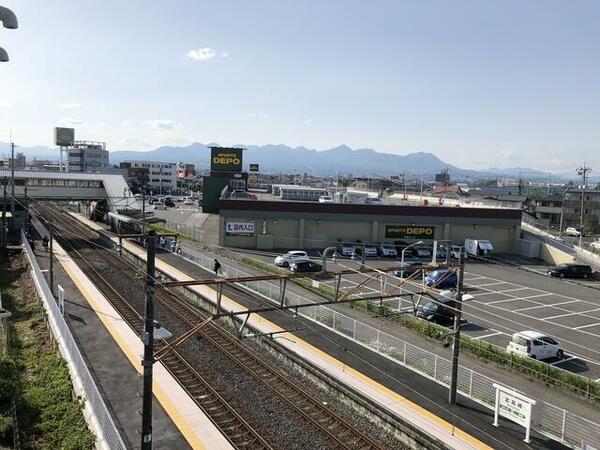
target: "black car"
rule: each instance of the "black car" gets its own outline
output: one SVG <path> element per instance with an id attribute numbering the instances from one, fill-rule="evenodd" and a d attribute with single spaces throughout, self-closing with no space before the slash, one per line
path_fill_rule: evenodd
<path id="1" fill-rule="evenodd" d="M 417 271 L 422 264 L 422 261 L 406 261 L 403 263 L 401 263 L 399 268 L 394 270 L 394 276 L 402 278 L 407 277 L 411 275 Z"/>
<path id="2" fill-rule="evenodd" d="M 586 279 L 592 276 L 592 270 L 589 265 L 577 264 L 560 264 L 554 268 L 549 270 L 548 273 L 550 276 L 562 278 L 582 278 Z"/>
<path id="3" fill-rule="evenodd" d="M 456 307 L 456 301 L 452 299 L 441 299 L 434 301 L 429 301 L 422 306 L 419 307 L 416 312 L 416 316 L 425 320 L 441 324 L 452 322 L 454 319 L 454 310 Z"/>
<path id="4" fill-rule="evenodd" d="M 165 200 L 165 206 L 170 207 L 175 207 L 175 203 L 174 202 L 171 198 L 167 197 Z"/>
<path id="5" fill-rule="evenodd" d="M 290 263 L 289 268 L 292 272 L 299 273 L 316 272 L 320 272 L 322 269 L 322 265 L 311 261 L 298 261 Z"/>

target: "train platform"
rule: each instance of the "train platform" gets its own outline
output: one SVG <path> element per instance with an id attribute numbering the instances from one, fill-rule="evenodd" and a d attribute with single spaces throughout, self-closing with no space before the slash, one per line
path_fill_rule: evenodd
<path id="1" fill-rule="evenodd" d="M 247 323 L 261 333 L 277 333 L 293 329 L 299 330 L 280 335 L 279 343 L 311 363 L 323 372 L 360 392 L 374 404 L 402 419 L 413 426 L 437 438 L 452 448 L 462 449 L 485 448 L 562 448 L 560 445 L 542 436 L 534 435 L 529 445 L 523 442 L 523 429 L 516 425 L 507 423 L 501 428 L 492 427 L 493 414 L 479 404 L 459 397 L 459 404 L 454 406 L 447 405 L 447 389 L 361 346 L 309 321 L 279 311 L 259 315 L 253 314 Z M 170 253 L 159 253 L 156 268 L 175 280 L 207 278 L 211 275 L 199 266 Z M 222 306 L 225 310 L 238 311 L 251 307 L 267 306 L 264 301 L 228 288 L 223 288 Z M 190 286 L 189 288 L 211 301 L 216 303 L 216 291 L 208 286 Z M 124 242 L 124 249 L 145 260 L 145 251 L 134 243 Z M 80 217 L 91 228 L 100 229 L 104 227 Z"/>
<path id="2" fill-rule="evenodd" d="M 116 311 L 69 257 L 59 244 L 54 243 L 54 272 L 55 288 L 59 285 L 65 289 L 65 314 L 70 327 L 83 355 L 128 448 L 139 448 L 142 403 L 140 393 L 142 388 L 141 363 L 143 345 L 136 333 L 121 319 Z M 193 449 L 232 448 L 228 442 L 161 364 L 157 363 L 154 368 L 153 429 L 154 449 Z M 42 269 L 49 269 L 49 255 L 38 240 L 34 252 Z"/>

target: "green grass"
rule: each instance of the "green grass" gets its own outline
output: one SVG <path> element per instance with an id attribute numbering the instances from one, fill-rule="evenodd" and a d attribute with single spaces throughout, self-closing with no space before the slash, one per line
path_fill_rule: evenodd
<path id="1" fill-rule="evenodd" d="M 0 357 L 0 445 L 12 435 L 12 423 L 5 420 L 10 399 L 15 395 L 21 443 L 21 448 L 44 449 L 93 449 L 96 437 L 88 429 L 82 413 L 83 400 L 73 398 L 72 384 L 67 366 L 50 339 L 46 328 L 43 309 L 37 297 L 33 283 L 28 273 L 23 256 L 13 262 L 13 267 L 0 271 L 0 286 L 5 307 L 13 314 L 11 321 L 11 330 L 13 347 L 10 357 Z"/>
<path id="2" fill-rule="evenodd" d="M 157 232 L 158 233 L 173 234 L 177 235 L 178 239 L 184 239 L 191 240 L 191 236 L 189 234 L 181 232 L 180 231 L 156 224 L 151 224 L 150 223 L 149 228 Z"/>
<path id="3" fill-rule="evenodd" d="M 460 342 L 461 349 L 477 357 L 483 361 L 493 363 L 505 369 L 524 374 L 529 377 L 574 393 L 597 402 L 600 401 L 600 383 L 587 378 L 530 358 L 520 357 L 507 352 L 503 348 L 462 335 Z M 423 336 L 445 344 L 451 343 L 452 337 L 448 328 L 423 320 L 407 314 L 395 314 L 387 305 L 380 305 L 372 301 L 355 301 L 350 303 L 351 307 L 386 316 L 390 320 Z M 320 282 L 318 287 L 313 287 L 311 279 L 301 278 L 291 278 L 293 282 L 328 299 L 332 299 L 336 296 L 334 289 Z M 248 257 L 242 257 L 242 264 L 270 273 L 290 273 L 286 270 L 278 268 L 268 263 Z M 394 348 L 387 352 L 381 349 L 385 353 L 398 359 L 402 359 L 402 353 Z"/>

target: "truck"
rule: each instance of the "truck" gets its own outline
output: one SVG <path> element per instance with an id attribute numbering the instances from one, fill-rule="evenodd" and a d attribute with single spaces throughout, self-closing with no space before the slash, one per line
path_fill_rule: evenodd
<path id="1" fill-rule="evenodd" d="M 467 254 L 473 256 L 486 256 L 490 254 L 493 250 L 493 246 L 491 241 L 487 240 L 477 239 L 465 239 L 464 247 Z"/>

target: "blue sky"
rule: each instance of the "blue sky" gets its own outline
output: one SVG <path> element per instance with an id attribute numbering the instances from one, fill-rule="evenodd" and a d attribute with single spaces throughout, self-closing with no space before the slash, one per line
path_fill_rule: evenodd
<path id="1" fill-rule="evenodd" d="M 0 30 L 0 45 L 9 52 L 12 62 L 0 64 L 0 141 L 7 141 L 10 127 L 16 142 L 23 145 L 50 145 L 54 125 L 74 125 L 79 139 L 106 140 L 110 149 L 151 149 L 164 144 L 184 145 L 193 142 L 232 144 L 280 143 L 323 149 L 343 144 L 399 154 L 429 150 L 448 162 L 467 168 L 529 166 L 551 171 L 569 171 L 585 159 L 600 170 L 600 1 L 328 1 L 184 1 L 0 0 L 0 4 L 12 8 L 20 19 L 20 30 Z"/>

